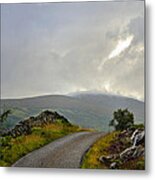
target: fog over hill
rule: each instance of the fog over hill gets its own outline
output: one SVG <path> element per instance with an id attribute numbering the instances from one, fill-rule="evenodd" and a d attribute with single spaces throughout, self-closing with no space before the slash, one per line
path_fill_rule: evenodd
<path id="1" fill-rule="evenodd" d="M 131 98 L 120 96 L 113 95 L 109 94 L 94 93 L 90 92 L 84 93 L 78 92 L 80 93 L 75 93 L 68 95 L 51 95 L 45 96 L 35 97 L 20 99 L 5 99 L 1 100 L 1 109 L 6 108 L 13 108 L 13 114 L 9 118 L 9 122 L 8 120 L 7 126 L 11 128 L 13 126 L 19 121 L 29 116 L 37 114 L 41 111 L 45 109 L 50 109 L 55 110 L 66 117 L 71 122 L 79 125 L 83 127 L 91 127 L 100 130 L 108 131 L 108 124 L 112 117 L 113 111 L 119 108 L 127 108 L 134 113 L 135 117 L 135 121 L 139 123 L 144 123 L 144 102 Z"/>

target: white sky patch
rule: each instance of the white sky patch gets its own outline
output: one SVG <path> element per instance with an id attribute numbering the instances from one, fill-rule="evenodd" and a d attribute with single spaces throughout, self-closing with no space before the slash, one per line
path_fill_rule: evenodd
<path id="1" fill-rule="evenodd" d="M 124 40 L 120 39 L 122 40 L 119 40 L 117 45 L 115 49 L 109 54 L 108 59 L 111 59 L 117 56 L 127 48 L 129 47 L 133 39 L 133 36 L 130 36 L 128 37 Z"/>
<path id="2" fill-rule="evenodd" d="M 144 50 L 144 45 L 140 45 L 136 47 L 135 51 L 139 53 L 139 52 L 143 52 Z"/>
<path id="3" fill-rule="evenodd" d="M 98 65 L 98 70 L 101 71 L 105 63 L 109 60 L 120 55 L 122 52 L 130 46 L 133 39 L 133 35 L 129 36 L 125 39 L 122 40 L 122 39 L 119 40 L 117 44 L 115 49 L 109 54 L 108 58 L 103 59 L 99 66 Z"/>
<path id="4" fill-rule="evenodd" d="M 104 83 L 104 86 L 105 90 L 109 92 L 110 90 L 110 84 L 111 83 L 108 82 Z"/>

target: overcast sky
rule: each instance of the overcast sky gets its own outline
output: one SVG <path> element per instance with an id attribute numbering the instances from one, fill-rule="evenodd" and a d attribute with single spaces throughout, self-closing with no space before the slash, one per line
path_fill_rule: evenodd
<path id="1" fill-rule="evenodd" d="M 71 3 L 22 4 L 3 4 L 1 11 L 1 94 L 2 98 L 15 98 L 41 95 L 46 94 L 64 94 L 81 91 L 99 91 L 105 93 L 109 93 L 122 95 L 136 98 L 142 100 L 144 99 L 144 1 L 119 1 L 117 2 L 93 2 Z"/>

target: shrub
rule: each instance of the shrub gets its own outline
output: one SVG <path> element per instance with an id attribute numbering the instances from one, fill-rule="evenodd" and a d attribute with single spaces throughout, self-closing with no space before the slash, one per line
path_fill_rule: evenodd
<path id="1" fill-rule="evenodd" d="M 128 109 L 123 109 L 125 110 L 119 109 L 116 111 L 114 111 L 113 115 L 113 119 L 110 121 L 109 126 L 113 126 L 117 132 L 117 130 L 122 130 L 126 129 L 130 127 L 134 124 L 134 117 L 133 113 L 129 112 Z"/>

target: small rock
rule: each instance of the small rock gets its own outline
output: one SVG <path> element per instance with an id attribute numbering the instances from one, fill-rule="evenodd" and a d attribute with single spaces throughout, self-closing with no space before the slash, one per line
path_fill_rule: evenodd
<path id="1" fill-rule="evenodd" d="M 99 161 L 106 164 L 106 165 L 110 165 L 111 162 L 115 160 L 115 159 L 119 157 L 119 155 L 117 154 L 113 154 L 106 156 L 102 155 L 99 159 Z"/>
<path id="2" fill-rule="evenodd" d="M 114 162 L 110 164 L 110 169 L 118 169 L 118 164 L 115 162 Z"/>
<path id="3" fill-rule="evenodd" d="M 135 136 L 133 145 L 136 146 L 141 144 L 144 143 L 145 139 L 145 132 L 143 131 L 141 132 L 140 132 Z"/>
<path id="4" fill-rule="evenodd" d="M 138 134 L 139 130 L 137 128 L 133 133 L 130 139 L 133 141 L 134 141 L 135 136 Z"/>
<path id="5" fill-rule="evenodd" d="M 107 164 L 111 163 L 110 162 L 109 158 L 107 158 L 107 156 L 102 155 L 99 159 L 100 162 Z"/>

